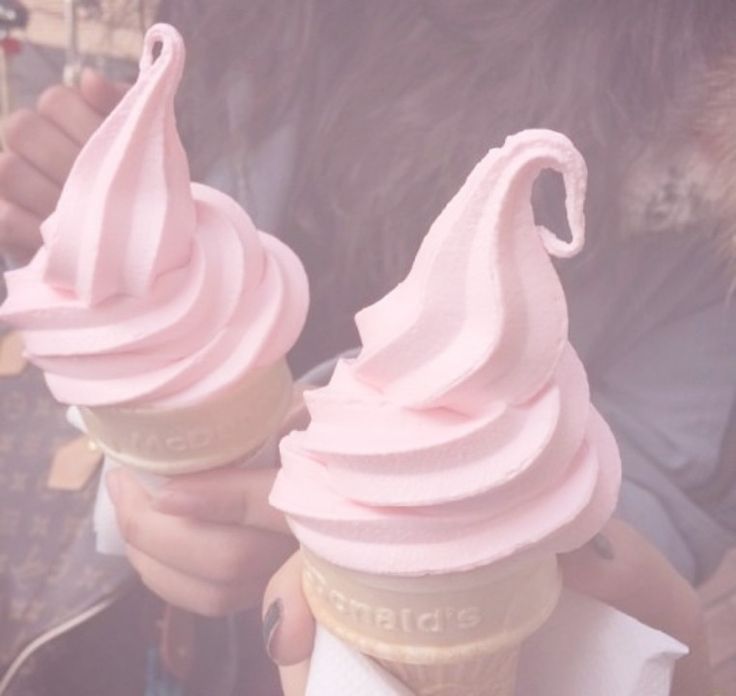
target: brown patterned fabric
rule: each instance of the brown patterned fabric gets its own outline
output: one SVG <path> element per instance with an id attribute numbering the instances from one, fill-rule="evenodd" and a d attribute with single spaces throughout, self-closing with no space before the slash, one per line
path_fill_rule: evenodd
<path id="1" fill-rule="evenodd" d="M 141 639 L 146 637 L 141 620 L 144 613 L 140 610 L 150 598 L 140 589 L 126 594 L 101 613 L 35 650 L 29 658 L 24 661 L 2 696 L 142 696 L 145 692 L 147 650 L 151 644 Z"/>
<path id="2" fill-rule="evenodd" d="M 0 681 L 27 646 L 50 631 L 73 621 L 87 612 L 125 594 L 132 585 L 133 574 L 124 559 L 103 556 L 96 553 L 91 525 L 91 512 L 97 485 L 97 475 L 80 491 L 59 491 L 49 489 L 46 484 L 50 464 L 57 447 L 79 435 L 66 421 L 64 410 L 50 395 L 39 371 L 29 366 L 19 374 L 0 378 Z"/>

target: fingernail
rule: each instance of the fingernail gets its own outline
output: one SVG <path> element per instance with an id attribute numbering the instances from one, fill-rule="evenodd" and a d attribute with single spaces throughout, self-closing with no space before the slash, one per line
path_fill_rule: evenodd
<path id="1" fill-rule="evenodd" d="M 283 615 L 283 604 L 282 600 L 277 598 L 268 607 L 263 617 L 262 632 L 265 648 L 270 659 L 275 662 L 272 652 L 272 647 L 273 639 L 277 629 L 281 622 Z"/>
<path id="2" fill-rule="evenodd" d="M 612 560 L 615 556 L 613 547 L 608 537 L 601 533 L 598 533 L 590 542 L 598 556 L 606 560 Z"/>
<path id="3" fill-rule="evenodd" d="M 122 473 L 119 469 L 115 469 L 108 472 L 105 479 L 109 495 L 113 503 L 117 505 L 120 502 L 122 494 L 122 481 L 121 479 Z"/>

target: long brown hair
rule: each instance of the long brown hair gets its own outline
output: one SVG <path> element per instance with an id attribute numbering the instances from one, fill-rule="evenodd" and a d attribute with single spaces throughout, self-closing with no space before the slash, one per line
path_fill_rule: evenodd
<path id="1" fill-rule="evenodd" d="M 286 119 L 299 131 L 288 202 L 277 234 L 288 241 L 306 262 L 313 286 L 313 313 L 296 362 L 302 365 L 354 343 L 351 318 L 356 309 L 377 298 L 403 276 L 427 227 L 478 159 L 510 133 L 537 125 L 567 132 L 587 159 L 590 172 L 588 217 L 591 234 L 615 234 L 621 225 L 619 191 L 629 166 L 650 143 L 678 130 L 679 105 L 735 34 L 736 12 L 732 0 L 456 0 L 372 0 L 368 3 L 337 0 L 168 1 L 161 12 L 185 33 L 190 51 L 188 86 L 182 91 L 182 124 L 191 148 L 194 174 L 202 175 L 224 149 L 221 137 L 205 136 L 209 124 L 219 124 L 224 95 L 237 76 L 246 75 L 254 95 L 239 124 L 243 157 Z M 545 191 L 540 191 L 540 209 L 544 216 Z"/>

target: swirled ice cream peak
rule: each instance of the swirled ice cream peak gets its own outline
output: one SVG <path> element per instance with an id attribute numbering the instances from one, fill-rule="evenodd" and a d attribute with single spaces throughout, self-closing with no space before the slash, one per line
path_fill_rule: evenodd
<path id="1" fill-rule="evenodd" d="M 190 257 L 195 224 L 194 204 L 191 193 L 188 161 L 178 134 L 174 112 L 174 99 L 182 74 L 185 57 L 184 45 L 172 27 L 159 23 L 146 34 L 138 78 L 119 105 L 93 135 L 76 160 L 60 198 L 56 211 L 41 227 L 48 256 L 44 277 L 50 285 L 73 293 L 82 301 L 92 305 L 118 294 L 142 295 L 149 291 L 156 278 L 186 263 Z M 154 51 L 158 47 L 161 53 L 154 59 Z"/>
<path id="2" fill-rule="evenodd" d="M 550 131 L 530 130 L 508 138 L 502 148 L 490 150 L 430 228 L 406 280 L 377 303 L 356 315 L 364 348 L 355 359 L 340 361 L 328 385 L 304 395 L 312 420 L 306 431 L 292 433 L 281 442 L 282 464 L 270 500 L 286 513 L 301 544 L 333 563 L 368 572 L 407 575 L 457 571 L 527 554 L 556 554 L 579 547 L 597 533 L 614 508 L 620 479 L 620 457 L 610 430 L 591 404 L 586 372 L 569 342 L 566 301 L 550 255 L 569 256 L 581 249 L 584 233 L 583 207 L 586 177 L 584 160 L 566 137 Z M 563 175 L 571 239 L 567 243 L 534 222 L 532 187 L 539 172 L 550 167 Z"/>
<path id="3" fill-rule="evenodd" d="M 407 406 L 441 406 L 471 411 L 491 399 L 518 404 L 534 394 L 550 377 L 567 339 L 567 315 L 564 294 L 547 254 L 568 257 L 578 252 L 584 243 L 585 161 L 565 136 L 549 131 L 529 130 L 508 138 L 503 147 L 491 150 L 473 170 L 467 181 L 434 222 L 423 242 L 407 279 L 382 299 L 355 317 L 364 348 L 354 366 L 355 375 Z M 566 207 L 572 239 L 567 243 L 534 221 L 531 194 L 534 181 L 542 169 L 556 169 L 562 174 L 567 192 Z"/>
<path id="4" fill-rule="evenodd" d="M 62 402 L 90 406 L 121 404 L 184 406 L 198 403 L 238 382 L 249 370 L 272 365 L 294 344 L 304 323 L 309 302 L 305 271 L 295 254 L 279 240 L 256 229 L 246 212 L 230 197 L 202 184 L 191 183 L 187 158 L 177 132 L 173 102 L 184 64 L 184 41 L 172 26 L 155 24 L 146 35 L 138 80 L 83 148 L 67 180 L 56 211 L 42 224 L 43 244 L 29 265 L 6 274 L 8 297 L 0 309 L 0 317 L 21 330 L 29 358 L 43 370 L 51 392 Z"/>

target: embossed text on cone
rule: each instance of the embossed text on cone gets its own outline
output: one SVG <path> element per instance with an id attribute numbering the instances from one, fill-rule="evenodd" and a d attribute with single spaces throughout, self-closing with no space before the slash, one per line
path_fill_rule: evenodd
<path id="1" fill-rule="evenodd" d="M 524 640 L 543 624 L 556 606 L 561 590 L 561 580 L 556 558 L 551 557 L 491 565 L 466 572 L 416 577 L 381 576 L 340 568 L 303 549 L 304 561 L 303 584 L 305 595 L 317 621 L 339 638 L 363 653 L 372 657 L 421 696 L 509 696 L 514 693 L 518 652 Z"/>

